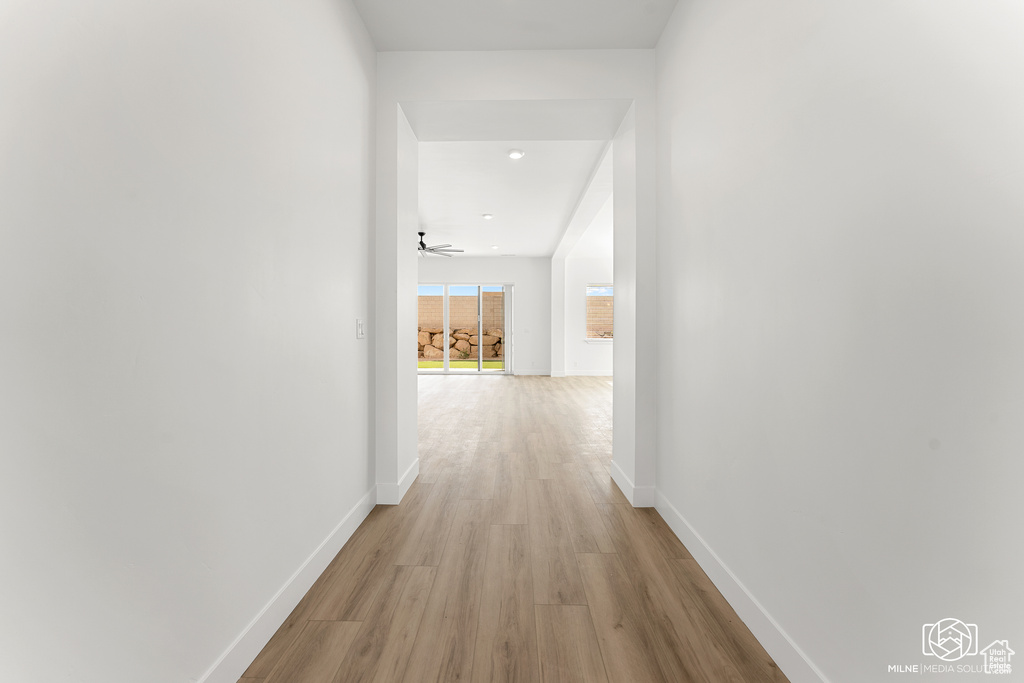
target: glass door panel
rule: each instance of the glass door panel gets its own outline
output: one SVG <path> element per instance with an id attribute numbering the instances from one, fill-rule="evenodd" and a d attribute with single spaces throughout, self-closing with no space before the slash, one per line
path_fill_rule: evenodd
<path id="1" fill-rule="evenodd" d="M 440 285 L 418 285 L 418 366 L 420 372 L 445 372 L 445 346 L 443 333 L 445 326 L 444 286 Z"/>
<path id="2" fill-rule="evenodd" d="M 501 286 L 481 286 L 481 333 L 478 339 L 481 359 L 481 372 L 504 372 L 506 368 L 505 357 L 505 345 L 504 341 L 506 332 L 505 303 L 505 288 Z"/>
<path id="3" fill-rule="evenodd" d="M 448 289 L 449 326 L 450 330 L 449 366 L 452 371 L 470 372 L 479 371 L 481 361 L 479 343 L 480 287 L 475 285 L 450 285 Z"/>

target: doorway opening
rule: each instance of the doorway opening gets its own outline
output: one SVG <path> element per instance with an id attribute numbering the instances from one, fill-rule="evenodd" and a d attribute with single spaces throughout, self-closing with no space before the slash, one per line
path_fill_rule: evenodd
<path id="1" fill-rule="evenodd" d="M 638 384 L 646 386 L 656 369 L 651 354 L 636 354 L 637 319 L 653 316 L 653 213 L 649 195 L 653 155 L 650 93 L 632 77 L 580 88 L 566 81 L 566 99 L 502 98 L 500 88 L 484 100 L 474 99 L 474 89 L 449 74 L 444 65 L 426 73 L 400 56 L 379 72 L 384 87 L 378 110 L 378 184 L 376 297 L 378 384 L 388 389 L 375 396 L 377 478 L 396 483 L 394 501 L 399 502 L 418 472 L 416 376 L 432 384 L 452 384 L 451 353 L 441 347 L 441 382 L 404 360 L 415 335 L 417 284 L 515 282 L 517 295 L 521 292 L 549 314 L 521 320 L 516 336 L 514 365 L 517 373 L 566 377 L 564 309 L 566 305 L 565 253 L 551 258 L 547 278 L 525 259 L 546 257 L 553 245 L 531 238 L 527 252 L 494 235 L 522 237 L 518 229 L 491 232 L 522 206 L 537 208 L 534 202 L 507 202 L 497 209 L 478 182 L 517 173 L 535 181 L 545 156 L 530 141 L 592 141 L 611 151 L 605 186 L 615 197 L 613 209 L 614 251 L 621 255 L 614 265 L 614 277 L 590 275 L 573 291 L 582 303 L 586 284 L 615 282 L 615 343 L 578 340 L 592 349 L 612 349 L 615 379 L 611 387 L 615 406 L 611 476 L 632 504 L 653 503 L 654 392 L 637 391 Z M 430 170 L 431 147 L 442 144 L 493 142 L 498 149 L 487 156 L 495 163 L 519 164 L 493 173 L 466 173 L 457 166 L 445 174 Z M 450 280 L 443 268 L 416 266 L 418 252 L 410 238 L 427 226 L 432 242 L 451 242 L 464 251 L 463 265 Z M 445 197 L 468 198 L 478 202 L 453 213 L 451 219 L 435 218 L 430 207 L 431 187 L 424 179 L 456 180 L 465 175 Z M 515 61 L 493 66 L 512 81 L 523 65 Z M 558 221 L 562 226 L 584 207 L 564 202 Z M 519 197 L 549 196 L 556 185 L 546 181 L 539 192 L 518 192 Z M 545 288 L 551 282 L 550 296 L 536 296 L 535 282 Z M 502 265 L 487 256 L 510 256 L 509 267 Z M 584 372 L 584 355 L 578 351 L 568 359 L 578 359 Z M 525 156 L 513 160 L 510 150 L 525 150 Z M 430 97 L 435 84 L 444 97 Z M 587 207 L 598 211 L 603 203 L 587 203 Z M 564 161 L 568 156 L 551 154 L 551 158 Z M 584 174 L 573 175 L 582 187 Z"/>

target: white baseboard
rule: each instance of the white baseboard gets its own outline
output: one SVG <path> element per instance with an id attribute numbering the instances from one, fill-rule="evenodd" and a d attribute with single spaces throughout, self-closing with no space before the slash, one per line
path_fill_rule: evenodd
<path id="1" fill-rule="evenodd" d="M 792 683 L 828 683 L 828 679 L 789 637 L 674 506 L 668 500 L 661 491 L 657 491 L 655 507 L 745 624 Z"/>
<path id="2" fill-rule="evenodd" d="M 656 507 L 656 496 L 657 492 L 654 486 L 650 486 L 642 487 L 638 486 L 634 486 L 634 490 L 632 503 L 635 508 Z"/>
<path id="3" fill-rule="evenodd" d="M 377 483 L 377 503 L 383 505 L 395 505 L 399 504 L 404 496 L 408 491 L 411 485 L 418 475 L 419 471 L 419 460 L 417 457 L 403 474 L 398 483 Z"/>
<path id="4" fill-rule="evenodd" d="M 550 370 L 538 370 L 534 369 L 522 370 L 517 369 L 513 371 L 513 374 L 518 375 L 534 375 L 547 376 L 551 375 Z"/>
<path id="5" fill-rule="evenodd" d="M 420 461 L 418 457 L 417 457 L 404 474 L 399 483 L 399 490 L 398 503 L 402 500 L 417 477 L 419 473 L 419 467 Z"/>
<path id="6" fill-rule="evenodd" d="M 656 499 L 656 488 L 648 486 L 636 486 L 632 480 L 626 475 L 617 462 L 613 460 L 610 467 L 610 474 L 613 480 L 633 507 L 654 507 Z"/>
<path id="7" fill-rule="evenodd" d="M 566 376 L 566 372 L 564 371 L 552 371 L 550 375 L 552 377 L 564 377 Z"/>
<path id="8" fill-rule="evenodd" d="M 617 462 L 613 459 L 610 463 L 609 471 L 613 481 L 618 487 L 628 501 L 632 504 L 633 491 L 634 487 L 632 482 L 619 466 Z"/>
<path id="9" fill-rule="evenodd" d="M 338 553 L 376 504 L 376 489 L 371 489 L 345 516 L 321 544 L 303 563 L 234 641 L 200 679 L 198 683 L 236 683 L 251 663 Z"/>

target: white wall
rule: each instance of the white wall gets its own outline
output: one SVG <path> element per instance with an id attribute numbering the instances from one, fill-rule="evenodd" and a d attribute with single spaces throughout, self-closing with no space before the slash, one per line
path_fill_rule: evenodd
<path id="1" fill-rule="evenodd" d="M 564 365 L 567 375 L 585 375 L 608 376 L 613 374 L 613 341 L 586 340 L 586 286 L 597 284 L 613 284 L 614 277 L 613 200 L 609 197 L 597 212 L 564 261 L 564 285 L 561 293 L 563 300 L 561 326 L 564 330 Z"/>
<path id="2" fill-rule="evenodd" d="M 416 424 L 416 384 L 417 354 L 414 346 L 400 344 L 399 340 L 415 338 L 417 331 L 416 266 L 417 252 L 415 243 L 406 237 L 419 229 L 418 207 L 419 145 L 403 111 L 386 93 L 380 93 L 377 107 L 378 153 L 388 158 L 390 163 L 377 165 L 375 252 L 375 312 L 376 330 L 373 356 L 374 378 L 373 390 L 375 434 L 374 455 L 379 503 L 398 504 L 419 473 L 417 431 L 404 426 Z"/>
<path id="3" fill-rule="evenodd" d="M 566 376 L 567 362 L 567 306 L 579 305 L 574 294 L 572 304 L 567 301 L 566 278 L 566 260 L 570 255 L 574 258 L 602 259 L 607 262 L 607 272 L 598 273 L 605 283 L 613 280 L 614 238 L 614 222 L 612 194 L 614 180 L 612 144 L 609 140 L 598 166 L 595 170 L 552 256 L 552 376 Z M 576 367 L 570 374 L 579 374 L 580 354 L 587 358 L 586 366 L 592 368 L 602 367 L 602 371 L 590 374 L 612 375 L 612 347 L 607 343 L 599 350 L 581 347 L 578 340 L 573 340 L 571 348 Z M 574 329 L 578 326 L 574 317 Z"/>
<path id="4" fill-rule="evenodd" d="M 551 347 L 551 377 L 566 377 L 565 367 L 566 355 L 565 351 L 566 335 L 565 317 L 566 313 L 566 257 L 556 253 L 551 259 Z"/>
<path id="5" fill-rule="evenodd" d="M 594 284 L 609 284 L 613 282 L 613 260 L 606 258 L 570 258 L 565 259 L 565 316 L 564 320 L 565 336 L 565 367 L 567 375 L 582 375 L 611 376 L 613 372 L 613 341 L 586 340 L 586 286 Z"/>
<path id="6" fill-rule="evenodd" d="M 652 113 L 635 103 L 629 111 L 612 142 L 614 239 L 614 304 L 616 328 L 613 356 L 615 380 L 613 388 L 613 454 L 609 473 L 630 502 L 636 507 L 651 507 L 655 501 L 657 405 L 655 397 L 659 378 L 656 365 L 658 338 L 649 339 L 645 354 L 638 353 L 637 340 L 640 331 L 657 329 L 656 309 L 655 236 L 650 234 L 655 214 L 652 193 L 655 177 L 647 172 L 645 159 L 649 150 L 639 142 L 646 137 L 647 119 Z"/>
<path id="7" fill-rule="evenodd" d="M 0 463 L 0 582 L 4 587 L 0 680 L 24 682 L 197 681 L 286 583 L 374 485 L 368 458 L 368 341 L 354 339 L 354 319 L 369 315 L 369 233 L 374 52 L 360 21 L 347 3 L 319 0 L 282 4 L 155 0 L 151 2 L 56 0 L 47 3 L 7 2 L 0 8 Z M 271 630 L 284 619 L 288 601 L 306 589 L 295 585 L 270 612 Z M 220 670 L 220 680 L 237 680 L 239 660 Z"/>
<path id="8" fill-rule="evenodd" d="M 551 343 L 551 260 L 546 258 L 506 257 L 457 257 L 428 257 L 419 259 L 419 283 L 431 284 L 513 284 L 514 348 L 513 372 L 517 374 L 550 375 Z"/>
<path id="9" fill-rule="evenodd" d="M 658 221 L 660 338 L 678 340 L 660 347 L 658 507 L 686 537 L 707 542 L 699 551 L 711 574 L 727 585 L 726 567 L 829 681 L 899 680 L 885 673 L 888 663 L 939 662 L 921 654 L 921 625 L 951 616 L 979 626 L 981 646 L 1005 637 L 1019 653 L 1024 642 L 1024 554 L 1019 538 L 1024 511 L 1024 317 L 1020 316 L 1024 277 L 1024 40 L 1024 9 L 1018 1 L 881 0 L 833 3 L 694 0 L 680 4 L 659 45 L 659 164 Z M 746 600 L 742 608 L 796 682 L 816 679 Z"/>

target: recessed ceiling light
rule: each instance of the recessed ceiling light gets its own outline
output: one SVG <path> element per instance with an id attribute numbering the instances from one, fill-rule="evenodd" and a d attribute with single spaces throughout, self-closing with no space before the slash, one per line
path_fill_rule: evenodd
<path id="1" fill-rule="evenodd" d="M 485 213 L 481 215 L 484 220 L 489 220 L 493 219 L 493 214 L 488 213 Z"/>
<path id="2" fill-rule="evenodd" d="M 492 245 L 491 248 L 495 250 L 499 249 L 499 246 L 497 245 Z"/>
<path id="3" fill-rule="evenodd" d="M 525 152 L 521 150 L 517 149 L 511 149 L 508 154 L 510 159 L 516 160 L 520 159 L 525 156 Z"/>

